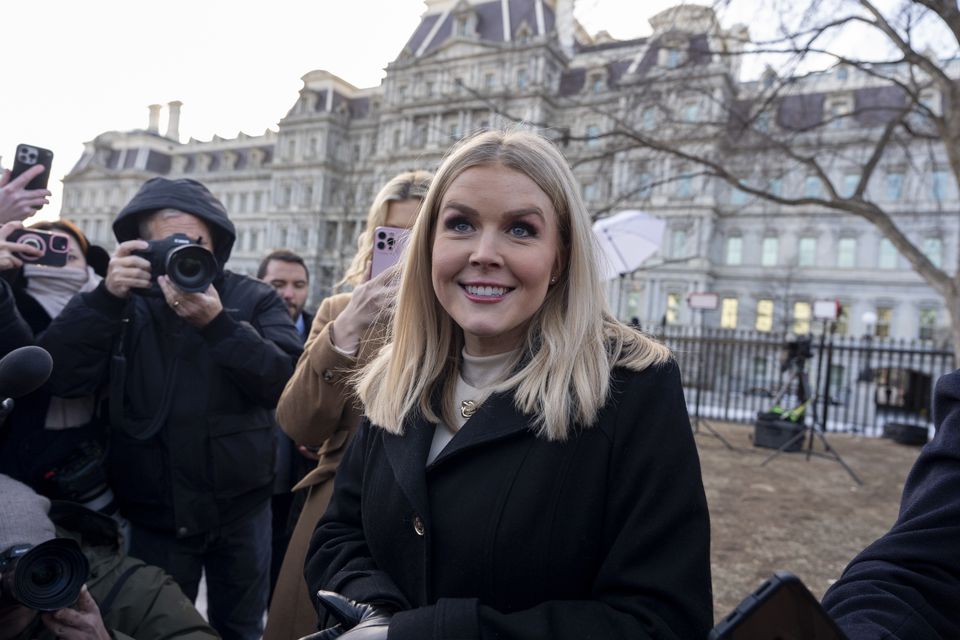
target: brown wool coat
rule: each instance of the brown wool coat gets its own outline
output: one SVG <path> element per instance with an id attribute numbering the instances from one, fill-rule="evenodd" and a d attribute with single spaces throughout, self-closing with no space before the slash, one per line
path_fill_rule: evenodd
<path id="1" fill-rule="evenodd" d="M 358 370 L 375 354 L 380 343 L 379 339 L 365 339 L 356 357 L 349 357 L 337 352 L 332 346 L 331 325 L 350 301 L 350 292 L 329 297 L 322 302 L 315 317 L 300 360 L 279 401 L 276 412 L 277 420 L 284 432 L 299 445 L 320 446 L 319 459 L 315 468 L 294 487 L 293 491 L 308 491 L 306 501 L 293 532 L 280 572 L 269 610 L 263 640 L 293 640 L 316 631 L 317 615 L 303 577 L 304 561 L 311 536 L 331 497 L 335 473 L 348 444 L 359 423 L 361 412 L 348 382 L 349 375 Z"/>

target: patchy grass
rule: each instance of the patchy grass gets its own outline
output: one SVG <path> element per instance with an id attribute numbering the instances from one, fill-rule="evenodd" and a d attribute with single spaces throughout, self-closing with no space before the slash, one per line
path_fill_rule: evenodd
<path id="1" fill-rule="evenodd" d="M 776 570 L 788 570 L 798 575 L 819 599 L 857 552 L 887 531 L 896 519 L 904 480 L 921 449 L 897 444 L 889 440 L 828 433 L 828 440 L 865 484 L 857 485 L 839 463 L 831 459 L 799 453 L 782 454 L 764 466 L 760 464 L 773 450 L 752 446 L 753 426 L 710 422 L 738 450 L 730 451 L 703 427 L 696 436 L 711 515 L 713 580 L 715 617 L 717 621 Z M 813 451 L 822 451 L 821 442 L 817 440 Z"/>

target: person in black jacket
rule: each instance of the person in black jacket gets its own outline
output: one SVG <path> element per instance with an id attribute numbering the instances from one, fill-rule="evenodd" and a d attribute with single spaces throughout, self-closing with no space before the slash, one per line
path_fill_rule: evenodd
<path id="1" fill-rule="evenodd" d="M 590 219 L 578 193 L 577 182 L 559 151 L 539 135 L 519 131 L 482 133 L 457 146 L 442 163 L 427 194 L 408 243 L 388 342 L 361 372 L 356 389 L 366 415 L 337 472 L 332 500 L 313 535 L 305 571 L 306 581 L 329 622 L 317 638 L 351 640 L 662 638 L 705 638 L 712 624 L 708 510 L 678 368 L 665 347 L 616 320 L 607 309 L 596 263 Z"/>
<path id="2" fill-rule="evenodd" d="M 267 598 L 270 550 L 270 509 L 274 462 L 273 409 L 300 352 L 300 339 L 282 301 L 268 284 L 224 270 L 236 233 L 221 203 L 199 181 L 156 178 L 145 183 L 112 225 L 119 243 L 102 285 L 73 299 L 49 327 L 40 342 L 58 363 L 49 383 L 56 394 L 67 397 L 83 395 L 106 383 L 110 394 L 110 433 L 107 473 L 123 513 L 132 524 L 130 553 L 169 572 L 192 600 L 196 597 L 202 570 L 206 572 L 210 623 L 226 639 L 259 637 Z M 182 233 L 214 253 L 220 271 L 207 290 L 188 294 L 176 288 L 167 276 L 151 273 L 149 260 L 135 252 L 149 250 L 148 240 L 158 240 Z"/>
<path id="3" fill-rule="evenodd" d="M 934 421 L 938 428 L 934 439 L 925 446 L 906 480 L 898 519 L 889 532 L 862 551 L 848 566 L 841 577 L 824 595 L 821 603 L 851 640 L 897 639 L 908 640 L 942 640 L 960 638 L 960 488 L 960 371 L 955 371 L 940 378 L 935 388 Z"/>

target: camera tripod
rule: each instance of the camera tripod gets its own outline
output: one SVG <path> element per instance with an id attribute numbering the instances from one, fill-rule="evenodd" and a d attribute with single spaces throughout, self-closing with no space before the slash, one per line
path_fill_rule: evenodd
<path id="1" fill-rule="evenodd" d="M 780 389 L 774 398 L 775 407 L 796 381 L 798 390 L 796 395 L 800 403 L 793 411 L 800 409 L 800 422 L 801 430 L 768 456 L 760 465 L 763 466 L 783 453 L 788 451 L 799 442 L 801 452 L 804 448 L 803 440 L 807 437 L 806 448 L 806 457 L 808 461 L 815 455 L 835 460 L 841 465 L 858 485 L 863 485 L 862 481 L 846 463 L 840 455 L 830 444 L 826 436 L 826 408 L 829 402 L 830 379 L 833 349 L 831 340 L 828 349 L 826 379 L 823 386 L 827 390 L 824 401 L 825 406 L 821 423 L 817 409 L 820 393 L 815 393 L 811 396 L 811 389 L 806 367 L 806 356 L 796 355 L 790 358 L 788 365 L 790 376 Z M 826 331 L 821 336 L 817 367 L 821 371 Z M 819 439 L 825 451 L 814 451 L 814 440 Z M 810 408 L 811 420 L 806 420 L 806 408 Z"/>
<path id="2" fill-rule="evenodd" d="M 694 408 L 692 427 L 694 434 L 699 434 L 701 424 L 709 434 L 721 441 L 726 448 L 732 451 L 738 450 L 704 418 L 700 414 L 700 404 L 705 382 L 704 381 L 704 373 L 706 369 L 705 363 L 703 355 L 704 343 L 701 339 L 697 352 L 698 371 L 697 380 L 697 393 Z"/>

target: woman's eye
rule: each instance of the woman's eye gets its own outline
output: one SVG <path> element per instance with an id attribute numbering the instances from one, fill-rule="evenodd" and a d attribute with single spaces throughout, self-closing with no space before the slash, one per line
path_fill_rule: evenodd
<path id="1" fill-rule="evenodd" d="M 472 225 L 469 222 L 462 218 L 452 218 L 447 221 L 445 226 L 451 230 L 460 233 L 468 232 L 473 229 Z"/>
<path id="2" fill-rule="evenodd" d="M 512 236 L 520 238 L 526 238 L 536 236 L 536 231 L 532 225 L 520 222 L 516 222 L 509 227 L 509 232 Z"/>

